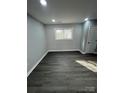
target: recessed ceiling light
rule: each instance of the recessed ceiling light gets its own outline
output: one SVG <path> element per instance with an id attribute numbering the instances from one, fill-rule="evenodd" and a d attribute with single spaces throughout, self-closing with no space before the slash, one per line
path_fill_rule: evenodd
<path id="1" fill-rule="evenodd" d="M 85 18 L 85 21 L 88 21 L 88 18 Z"/>
<path id="2" fill-rule="evenodd" d="M 55 19 L 52 19 L 52 22 L 55 22 Z"/>
<path id="3" fill-rule="evenodd" d="M 46 6 L 47 6 L 47 4 L 46 0 L 40 0 L 41 5 Z"/>

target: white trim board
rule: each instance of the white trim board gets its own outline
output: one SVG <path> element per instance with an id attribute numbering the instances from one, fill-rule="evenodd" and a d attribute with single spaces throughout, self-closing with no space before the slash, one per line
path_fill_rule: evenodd
<path id="1" fill-rule="evenodd" d="M 34 66 L 28 71 L 27 76 L 27 78 L 30 74 L 36 67 L 47 54 L 48 52 L 47 50 L 44 55 L 40 58 Z"/>
<path id="2" fill-rule="evenodd" d="M 68 49 L 66 50 L 48 50 L 48 52 L 61 52 L 64 51 L 62 52 L 67 51 L 80 51 L 80 49 Z"/>
<path id="3" fill-rule="evenodd" d="M 81 50 L 79 50 L 80 53 L 85 54 L 87 53 L 85 52 L 84 52 Z"/>
<path id="4" fill-rule="evenodd" d="M 78 50 L 83 54 L 89 54 L 86 52 L 81 51 L 83 50 Z M 93 52 L 92 54 L 97 54 L 97 52 Z"/>

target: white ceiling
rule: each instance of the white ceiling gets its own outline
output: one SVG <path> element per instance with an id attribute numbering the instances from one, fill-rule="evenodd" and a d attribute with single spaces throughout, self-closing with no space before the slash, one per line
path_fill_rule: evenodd
<path id="1" fill-rule="evenodd" d="M 96 19 L 97 17 L 97 0 L 45 0 L 47 1 L 47 5 L 48 6 L 44 7 L 40 4 L 40 0 L 27 0 L 27 8 L 28 14 L 29 14 L 38 20 L 45 24 L 57 24 L 74 23 L 82 23 L 85 18 L 88 17 L 90 19 Z M 54 19 L 57 21 L 54 23 L 50 20 Z"/>

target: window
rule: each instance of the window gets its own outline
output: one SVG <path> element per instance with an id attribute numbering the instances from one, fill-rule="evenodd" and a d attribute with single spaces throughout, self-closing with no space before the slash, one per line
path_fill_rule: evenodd
<path id="1" fill-rule="evenodd" d="M 56 29 L 55 32 L 55 39 L 58 40 L 65 40 L 66 39 L 71 40 L 72 38 L 72 29 Z"/>

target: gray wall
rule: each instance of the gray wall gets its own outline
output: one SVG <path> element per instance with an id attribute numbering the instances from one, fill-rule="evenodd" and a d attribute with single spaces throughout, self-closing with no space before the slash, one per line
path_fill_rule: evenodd
<path id="1" fill-rule="evenodd" d="M 88 33 L 87 33 L 90 26 L 97 26 L 97 20 L 91 20 L 87 21 L 83 23 L 82 24 L 82 33 L 81 46 L 81 50 L 82 52 L 86 52 L 86 48 L 87 36 Z"/>
<path id="2" fill-rule="evenodd" d="M 27 19 L 27 71 L 29 72 L 32 68 L 32 67 L 36 65 L 37 61 L 44 55 L 47 49 L 46 46 L 46 37 L 45 30 L 43 24 L 40 23 L 32 18 L 33 17 L 28 16 Z"/>
<path id="3" fill-rule="evenodd" d="M 67 50 L 80 49 L 81 36 L 81 32 L 82 28 L 81 30 L 82 25 L 80 24 L 65 24 L 63 25 L 46 25 L 45 28 L 46 26 L 47 37 L 48 43 L 47 41 L 48 49 L 49 50 Z M 74 29 L 73 32 L 73 40 L 55 40 L 55 30 L 54 29 L 56 28 L 73 28 Z"/>

